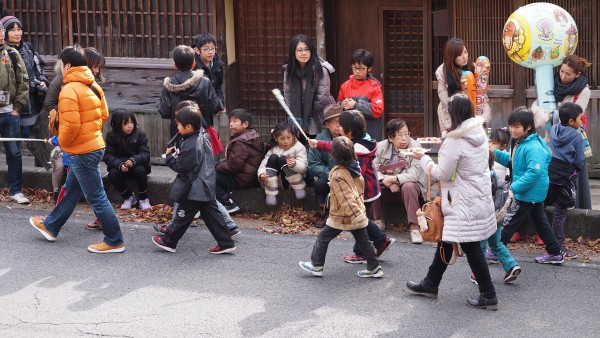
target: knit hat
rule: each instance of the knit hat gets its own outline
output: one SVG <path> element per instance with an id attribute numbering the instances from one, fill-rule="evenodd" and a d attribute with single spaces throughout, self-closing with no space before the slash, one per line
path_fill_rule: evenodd
<path id="1" fill-rule="evenodd" d="M 326 122 L 330 119 L 340 116 L 343 111 L 343 109 L 340 104 L 334 103 L 336 104 L 331 104 L 327 106 L 324 110 L 324 123 Z"/>
<path id="2" fill-rule="evenodd" d="M 6 16 L 1 19 L 0 20 L 0 24 L 2 24 L 4 26 L 5 30 L 5 32 L 7 32 L 12 29 L 13 29 L 15 24 L 17 24 L 21 29 L 22 27 L 22 25 L 20 21 L 14 16 Z"/>

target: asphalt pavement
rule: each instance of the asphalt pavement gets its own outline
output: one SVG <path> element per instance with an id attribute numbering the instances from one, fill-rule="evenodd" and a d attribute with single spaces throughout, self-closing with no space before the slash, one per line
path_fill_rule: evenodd
<path id="1" fill-rule="evenodd" d="M 404 242 L 396 243 L 381 259 L 385 275 L 380 279 L 360 279 L 355 273 L 365 266 L 343 263 L 342 256 L 349 253 L 354 242 L 337 238 L 330 245 L 323 277 L 310 276 L 299 268 L 298 261 L 308 260 L 315 237 L 303 235 L 274 235 L 250 228 L 244 219 L 236 219 L 243 232 L 235 238 L 237 247 L 233 254 L 209 255 L 208 248 L 216 244 L 205 227 L 190 228 L 174 253 L 163 252 L 152 244 L 150 239 L 153 234 L 150 224 L 122 223 L 127 250 L 121 254 L 92 254 L 85 248 L 103 239 L 101 232 L 84 230 L 82 226 L 93 218 L 86 212 L 76 212 L 64 227 L 55 243 L 48 242 L 29 225 L 28 218 L 33 215 L 46 215 L 49 211 L 1 204 L 0 214 L 3 243 L 0 247 L 0 335 L 4 337 L 77 337 L 93 335 L 115 337 L 181 337 L 185 336 L 238 337 L 433 337 L 507 337 L 591 337 L 599 335 L 600 265 L 571 261 L 562 266 L 547 266 L 534 263 L 534 253 L 521 252 L 514 255 L 524 270 L 513 284 L 502 284 L 503 271 L 499 265 L 489 266 L 500 303 L 498 312 L 474 309 L 465 305 L 466 297 L 477 295 L 477 289 L 468 279 L 470 272 L 465 258 L 460 258 L 456 265 L 449 267 L 440 287 L 439 299 L 433 300 L 411 294 L 405 287 L 406 281 L 422 279 L 435 250 L 430 244 L 416 245 Z"/>

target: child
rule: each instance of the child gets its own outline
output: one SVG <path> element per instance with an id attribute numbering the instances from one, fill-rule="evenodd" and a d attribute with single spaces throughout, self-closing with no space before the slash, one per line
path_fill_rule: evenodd
<path id="1" fill-rule="evenodd" d="M 177 244 L 190 225 L 196 212 L 200 210 L 207 227 L 219 245 L 208 250 L 212 254 L 223 254 L 235 250 L 235 244 L 229 235 L 223 218 L 217 207 L 214 193 L 215 189 L 215 182 L 214 159 L 209 141 L 201 127 L 201 121 L 198 111 L 190 106 L 186 106 L 178 111 L 176 116 L 177 130 L 181 134 L 182 140 L 180 147 L 167 147 L 166 152 L 166 162 L 169 167 L 179 174 L 175 180 L 182 179 L 182 174 L 191 178 L 192 185 L 186 200 L 179 204 L 174 222 L 170 224 L 163 235 L 157 235 L 152 238 L 153 243 L 162 249 L 169 252 L 175 252 Z M 190 177 L 196 172 L 196 177 Z"/>
<path id="2" fill-rule="evenodd" d="M 549 168 L 550 183 L 546 203 L 555 207 L 552 225 L 553 230 L 565 259 L 573 259 L 577 257 L 576 253 L 565 248 L 564 243 L 565 235 L 564 226 L 568 208 L 574 207 L 575 201 L 577 175 L 583 169 L 586 159 L 584 153 L 584 143 L 579 130 L 582 124 L 583 111 L 580 105 L 566 101 L 559 109 L 560 124 L 556 124 L 551 127 L 549 146 L 552 153 L 552 158 Z"/>
<path id="3" fill-rule="evenodd" d="M 222 88 L 224 76 L 223 68 L 224 62 L 220 60 L 217 54 L 216 40 L 211 34 L 207 33 L 195 35 L 194 39 L 195 63 L 196 69 L 200 69 L 203 70 L 203 75 L 210 80 L 217 96 L 222 101 L 223 109 L 221 112 L 225 111 L 224 104 L 225 106 L 224 92 Z"/>
<path id="4" fill-rule="evenodd" d="M 259 167 L 264 155 L 264 144 L 260 136 L 257 131 L 251 128 L 252 124 L 252 115 L 245 109 L 235 109 L 229 113 L 230 127 L 231 134 L 229 143 L 226 149 L 225 160 L 220 163 L 216 169 L 216 190 L 217 200 L 231 213 L 239 210 L 239 206 L 230 198 L 230 192 L 235 189 L 246 189 L 257 185 L 256 177 Z"/>
<path id="5" fill-rule="evenodd" d="M 165 78 L 163 83 L 164 87 L 159 104 L 159 112 L 162 118 L 171 120 L 170 129 L 170 136 L 173 137 L 177 132 L 175 117 L 176 107 L 179 102 L 185 100 L 191 100 L 197 103 L 203 116 L 203 126 L 213 126 L 213 115 L 223 109 L 222 103 L 218 98 L 209 79 L 203 76 L 203 71 L 199 70 L 193 71 L 195 63 L 194 58 L 195 53 L 191 47 L 182 45 L 178 45 L 173 51 L 173 58 L 175 65 L 181 72 L 169 78 Z"/>
<path id="6" fill-rule="evenodd" d="M 106 144 L 104 157 L 103 159 L 107 166 L 108 176 L 110 182 L 117 190 L 123 199 L 123 203 L 121 209 L 126 210 L 131 209 L 137 202 L 135 195 L 129 189 L 126 183 L 127 180 L 135 180 L 137 185 L 139 204 L 140 209 L 145 210 L 152 208 L 147 195 L 148 185 L 148 175 L 151 171 L 150 158 L 150 152 L 148 144 L 148 139 L 145 133 L 137 124 L 136 118 L 134 114 L 124 109 L 118 109 L 114 111 L 110 124 L 112 129 L 107 133 L 105 140 Z"/>
<path id="7" fill-rule="evenodd" d="M 508 118 L 509 129 L 513 138 L 510 155 L 494 148 L 494 154 L 498 163 L 511 168 L 511 181 L 510 188 L 514 195 L 514 199 L 503 221 L 503 227 L 501 241 L 506 245 L 513 234 L 521 225 L 527 217 L 531 217 L 537 233 L 546 246 L 547 255 L 536 257 L 535 262 L 545 264 L 562 264 L 564 259 L 560 251 L 560 246 L 551 228 L 544 210 L 544 201 L 547 193 L 549 181 L 548 174 L 548 165 L 552 157 L 545 142 L 535 131 L 533 114 L 526 107 L 517 107 Z"/>
<path id="8" fill-rule="evenodd" d="M 303 177 L 307 170 L 307 153 L 306 149 L 297 139 L 295 135 L 295 129 L 290 126 L 287 122 L 280 122 L 271 133 L 271 139 L 269 143 L 269 149 L 266 154 L 260 165 L 257 173 L 259 181 L 264 185 L 266 196 L 266 205 L 273 206 L 277 204 L 278 186 L 278 175 L 284 176 L 287 181 L 293 190 L 297 199 L 303 199 L 306 197 L 305 184 Z"/>
<path id="9" fill-rule="evenodd" d="M 366 133 L 366 121 L 362 113 L 356 110 L 343 111 L 339 119 L 341 134 L 351 139 L 354 144 L 354 149 L 361 169 L 361 173 L 364 179 L 364 195 L 365 205 L 369 219 L 367 227 L 367 232 L 377 251 L 378 258 L 387 251 L 390 245 L 394 243 L 395 239 L 389 237 L 382 232 L 378 225 L 371 221 L 372 217 L 369 215 L 371 203 L 380 197 L 381 193 L 376 170 L 374 164 L 374 160 L 376 155 L 377 145 L 375 141 L 365 139 Z M 366 261 L 360 248 L 355 244 L 354 249 L 354 255 L 349 255 L 344 257 L 345 262 L 353 264 L 364 264 Z M 308 140 L 311 147 L 322 151 L 331 152 L 331 142 L 319 140 Z"/>
<path id="10" fill-rule="evenodd" d="M 367 121 L 367 132 L 373 140 L 378 141 L 382 139 L 383 120 L 382 118 L 384 107 L 383 95 L 380 82 L 374 78 L 371 73 L 374 58 L 371 52 L 363 49 L 358 49 L 353 54 L 351 60 L 352 71 L 353 73 L 348 80 L 341 85 L 337 100 L 338 100 L 344 110 L 356 109 L 362 112 Z"/>
<path id="11" fill-rule="evenodd" d="M 301 268 L 317 276 L 322 276 L 325 259 L 329 242 L 339 235 L 344 230 L 350 231 L 367 259 L 367 269 L 357 272 L 358 277 L 380 277 L 384 274 L 377 259 L 375 249 L 368 238 L 366 227 L 369 222 L 364 204 L 364 180 L 361 175 L 361 170 L 354 151 L 354 145 L 347 137 L 341 136 L 333 139 L 331 153 L 336 165 L 329 173 L 331 190 L 330 197 L 330 210 L 326 225 L 319 234 L 312 251 L 311 262 L 298 262 Z"/>

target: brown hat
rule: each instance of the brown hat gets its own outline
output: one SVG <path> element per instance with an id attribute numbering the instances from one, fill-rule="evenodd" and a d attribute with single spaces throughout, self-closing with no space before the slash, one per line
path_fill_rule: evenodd
<path id="1" fill-rule="evenodd" d="M 324 110 L 324 119 L 323 123 L 324 123 L 330 119 L 337 117 L 339 117 L 343 111 L 343 109 L 340 104 L 334 103 L 336 104 L 331 104 L 327 106 Z"/>

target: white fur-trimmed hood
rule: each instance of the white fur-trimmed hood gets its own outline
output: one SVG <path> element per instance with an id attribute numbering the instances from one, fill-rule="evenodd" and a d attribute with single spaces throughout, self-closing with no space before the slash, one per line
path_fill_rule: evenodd
<path id="1" fill-rule="evenodd" d="M 175 84 L 170 81 L 178 76 L 176 75 L 173 77 L 168 77 L 164 79 L 163 84 L 166 89 L 170 92 L 177 93 L 184 92 L 197 85 L 197 84 L 202 78 L 205 72 L 201 69 L 190 72 L 193 74 L 190 78 L 179 84 Z"/>
<path id="2" fill-rule="evenodd" d="M 451 131 L 446 134 L 446 138 L 460 139 L 461 138 L 465 140 L 471 144 L 476 147 L 481 145 L 487 141 L 487 136 L 485 131 L 483 127 L 484 119 L 479 116 L 465 120 L 457 129 Z"/>

